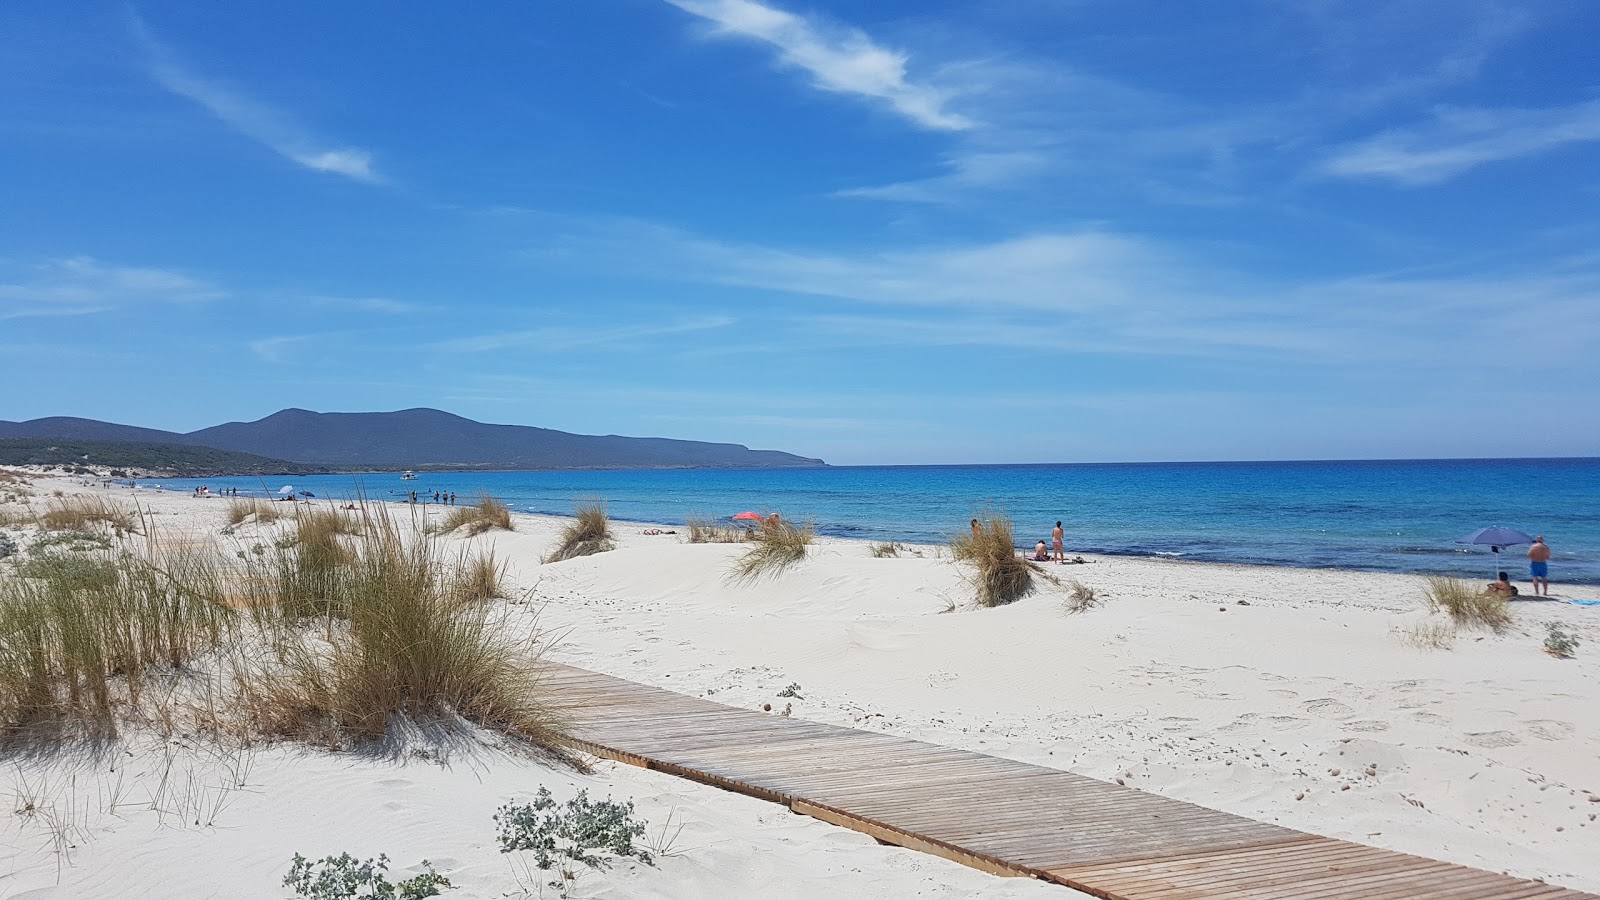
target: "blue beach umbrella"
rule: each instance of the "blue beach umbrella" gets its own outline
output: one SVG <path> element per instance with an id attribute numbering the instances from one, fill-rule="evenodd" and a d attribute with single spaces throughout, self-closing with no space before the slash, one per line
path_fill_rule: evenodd
<path id="1" fill-rule="evenodd" d="M 1478 530 L 1455 542 L 1467 545 L 1488 545 L 1493 553 L 1498 554 L 1503 547 L 1533 543 L 1532 537 L 1518 530 L 1504 527 L 1486 527 Z"/>

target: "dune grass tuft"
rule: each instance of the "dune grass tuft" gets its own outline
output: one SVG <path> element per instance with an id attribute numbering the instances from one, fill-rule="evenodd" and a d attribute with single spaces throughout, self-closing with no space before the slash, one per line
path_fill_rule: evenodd
<path id="1" fill-rule="evenodd" d="M 1486 629 L 1499 633 L 1512 623 L 1511 613 L 1505 600 L 1481 590 L 1475 584 L 1454 578 L 1429 575 L 1426 579 L 1425 598 L 1429 611 L 1446 613 L 1457 626 Z"/>
<path id="2" fill-rule="evenodd" d="M 738 580 L 751 580 L 766 574 L 776 574 L 806 558 L 809 546 L 816 540 L 813 523 L 808 520 L 798 526 L 775 516 L 770 516 L 751 534 L 754 545 L 735 561 L 732 571 L 733 577 Z"/>
<path id="3" fill-rule="evenodd" d="M 751 532 L 745 529 L 719 523 L 713 519 L 695 516 L 687 516 L 688 543 L 740 543 L 751 539 Z"/>
<path id="4" fill-rule="evenodd" d="M 462 603 L 432 541 L 418 535 L 408 540 L 385 515 L 370 515 L 330 610 L 328 625 L 320 634 L 292 627 L 280 629 L 279 672 L 257 679 L 250 706 L 260 728 L 269 732 L 329 743 L 382 736 L 396 716 L 449 721 L 456 717 L 553 749 L 560 747 L 560 717 L 543 703 L 536 675 L 537 646 L 533 637 L 515 638 L 475 604 Z"/>
<path id="5" fill-rule="evenodd" d="M 1076 579 L 1071 579 L 1065 583 L 1067 595 L 1065 603 L 1067 612 L 1071 614 L 1080 613 L 1103 604 L 1105 600 L 1098 595 L 1095 589 Z"/>
<path id="6" fill-rule="evenodd" d="M 509 508 L 501 501 L 485 493 L 475 505 L 451 507 L 439 529 L 443 534 L 464 528 L 469 536 L 477 536 L 494 529 L 509 531 L 515 531 Z"/>
<path id="7" fill-rule="evenodd" d="M 951 540 L 952 559 L 971 566 L 978 604 L 987 607 L 1008 604 L 1032 592 L 1036 575 L 1046 577 L 1042 568 L 1019 555 L 1015 546 L 1011 520 L 1003 515 L 992 515 L 980 524 L 976 534 L 961 534 Z"/>
<path id="8" fill-rule="evenodd" d="M 240 524 L 252 516 L 257 524 L 269 524 L 277 521 L 283 514 L 276 503 L 258 498 L 234 498 L 229 501 L 227 513 L 227 524 L 231 526 Z"/>
<path id="9" fill-rule="evenodd" d="M 34 729 L 60 730 L 75 724 L 84 735 L 113 736 L 122 706 L 137 705 L 148 672 L 179 670 L 200 654 L 217 645 L 233 620 L 233 612 L 220 604 L 221 591 L 215 562 L 201 552 L 184 552 L 153 559 L 107 553 L 36 556 L 19 576 L 0 579 L 0 732 L 8 739 Z"/>
<path id="10" fill-rule="evenodd" d="M 614 537 L 610 529 L 606 505 L 603 500 L 596 499 L 575 503 L 574 521 L 564 527 L 558 545 L 547 554 L 543 561 L 547 563 L 556 562 L 613 550 L 615 546 Z"/>
<path id="11" fill-rule="evenodd" d="M 54 531 L 84 531 L 97 524 L 107 525 L 117 533 L 136 533 L 140 530 L 136 513 L 107 498 L 93 495 L 79 495 L 65 498 L 57 498 L 50 500 L 45 511 L 37 518 L 41 528 Z"/>
<path id="12" fill-rule="evenodd" d="M 1450 649 L 1458 633 L 1455 623 L 1430 619 L 1418 623 L 1400 632 L 1400 637 L 1405 643 L 1420 649 L 1439 650 Z"/>
<path id="13" fill-rule="evenodd" d="M 497 559 L 494 551 L 469 557 L 464 555 L 456 566 L 451 590 L 456 598 L 463 602 L 473 602 L 506 597 L 504 583 L 508 563 Z"/>
<path id="14" fill-rule="evenodd" d="M 874 543 L 870 545 L 870 553 L 873 558 L 898 558 L 905 549 L 900 543 L 891 541 L 891 542 Z"/>

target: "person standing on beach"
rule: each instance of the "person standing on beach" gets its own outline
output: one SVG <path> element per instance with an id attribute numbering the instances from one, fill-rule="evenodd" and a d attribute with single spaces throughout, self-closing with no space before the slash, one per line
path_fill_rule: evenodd
<path id="1" fill-rule="evenodd" d="M 981 527 L 978 518 L 973 518 L 970 525 L 972 536 L 978 539 L 981 535 Z"/>
<path id="2" fill-rule="evenodd" d="M 1533 583 L 1535 595 L 1549 596 L 1548 579 L 1548 563 L 1551 553 L 1550 549 L 1546 543 L 1543 535 L 1539 535 L 1527 553 L 1527 557 L 1530 561 L 1530 575 Z"/>
<path id="3" fill-rule="evenodd" d="M 1063 547 L 1064 533 L 1062 521 L 1058 520 L 1055 524 L 1051 534 L 1054 561 L 1058 563 L 1064 563 L 1064 551 Z"/>

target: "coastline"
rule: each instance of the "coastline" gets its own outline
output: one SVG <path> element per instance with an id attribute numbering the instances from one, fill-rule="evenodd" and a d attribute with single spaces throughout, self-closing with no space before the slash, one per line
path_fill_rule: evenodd
<path id="1" fill-rule="evenodd" d="M 974 607 L 962 573 L 935 544 L 911 548 L 925 555 L 874 560 L 862 539 L 822 537 L 805 561 L 775 577 L 739 584 L 725 575 L 742 545 L 684 544 L 680 535 L 645 535 L 649 523 L 616 523 L 618 549 L 561 563 L 538 563 L 568 518 L 515 513 L 516 531 L 439 538 L 451 552 L 493 548 L 517 589 L 502 611 L 517 628 L 539 627 L 558 637 L 549 658 L 715 701 L 895 734 L 1056 767 L 1303 830 L 1590 890 L 1600 888 L 1593 761 L 1600 751 L 1600 610 L 1534 601 L 1515 603 L 1513 628 L 1502 634 L 1462 631 L 1448 650 L 1415 646 L 1407 630 L 1431 619 L 1422 607 L 1420 578 L 1411 575 L 1083 554 L 1091 563 L 1046 568 L 1096 588 L 1105 604 L 1072 616 L 1050 588 L 995 610 Z M 473 834 L 499 795 L 482 784 L 590 786 L 591 793 L 633 797 L 656 819 L 677 808 L 711 844 L 656 872 L 626 866 L 596 879 L 675 897 L 735 892 L 802 897 L 829 889 L 891 896 L 1069 897 L 1069 890 L 991 878 L 834 829 L 801 827 L 783 810 L 655 774 L 607 765 L 583 778 L 493 756 L 425 763 L 277 747 L 263 750 L 260 792 L 238 800 L 225 827 L 183 835 L 253 876 L 239 896 L 273 897 L 271 873 L 285 865 L 282 836 L 249 850 L 239 842 L 294 822 L 318 822 L 290 834 L 303 852 L 388 852 L 400 865 L 445 856 L 460 863 L 453 880 L 507 884 L 502 862 L 469 846 L 482 837 L 434 839 L 435 833 Z M 110 819 L 116 833 L 92 824 L 67 880 L 115 872 L 146 851 L 150 871 L 183 884 L 191 846 Z M 140 500 L 163 532 L 217 536 L 229 504 L 180 492 L 90 488 L 40 479 L 36 501 L 56 489 Z M 1583 640 L 1576 659 L 1555 660 L 1538 649 L 1542 628 L 1561 620 Z M 46 883 L 56 860 L 20 836 L 11 851 L 29 860 L 30 884 Z M 419 820 L 384 821 L 362 834 L 360 817 L 397 801 Z M 353 796 L 349 811 L 318 811 L 317 798 L 336 788 Z M 284 527 L 245 524 L 234 539 L 264 543 Z M 778 870 L 787 884 L 770 894 L 755 886 Z M 1556 582 L 1553 593 L 1580 596 L 1578 588 Z M 432 518 L 440 507 L 399 507 Z"/>

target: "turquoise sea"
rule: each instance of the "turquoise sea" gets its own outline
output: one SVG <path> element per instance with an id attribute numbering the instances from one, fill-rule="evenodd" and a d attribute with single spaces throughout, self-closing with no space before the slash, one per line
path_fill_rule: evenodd
<path id="1" fill-rule="evenodd" d="M 1064 521 L 1069 551 L 1173 557 L 1200 561 L 1490 576 L 1496 565 L 1486 549 L 1461 547 L 1453 541 L 1482 526 L 1502 525 L 1545 536 L 1553 549 L 1552 580 L 1600 583 L 1600 458 L 1562 459 L 852 467 L 758 470 L 727 469 L 421 473 L 416 481 L 401 481 L 398 473 L 281 477 L 236 477 L 164 481 L 162 487 L 186 492 L 202 484 L 260 496 L 290 485 L 321 497 L 402 500 L 408 492 L 455 491 L 463 502 L 485 491 L 521 511 L 567 515 L 578 498 L 604 497 L 614 519 L 679 524 L 689 515 L 724 517 L 743 511 L 780 511 L 786 518 L 812 519 L 822 535 L 927 542 L 944 541 L 984 509 L 1002 510 L 1014 520 L 1019 545 L 1047 536 L 1056 519 Z M 1510 548 L 1506 568 L 1525 578 L 1524 548 Z"/>

